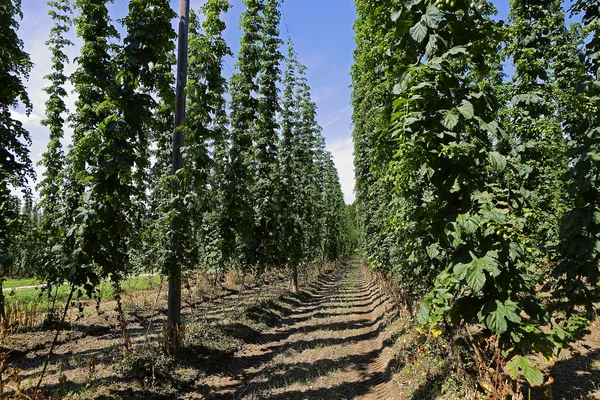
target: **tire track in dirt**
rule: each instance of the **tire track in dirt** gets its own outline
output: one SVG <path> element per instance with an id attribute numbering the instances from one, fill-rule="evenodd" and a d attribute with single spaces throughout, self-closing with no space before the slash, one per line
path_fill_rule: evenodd
<path id="1" fill-rule="evenodd" d="M 257 344 L 248 346 L 236 353 L 222 375 L 210 377 L 203 383 L 202 395 L 212 399 L 334 399 L 392 400 L 390 388 L 392 371 L 391 351 L 385 347 L 382 338 L 385 320 L 393 304 L 379 290 L 374 282 L 370 281 L 357 260 L 353 260 L 320 286 L 314 295 L 297 303 L 292 314 L 287 317 L 279 327 L 264 332 Z"/>

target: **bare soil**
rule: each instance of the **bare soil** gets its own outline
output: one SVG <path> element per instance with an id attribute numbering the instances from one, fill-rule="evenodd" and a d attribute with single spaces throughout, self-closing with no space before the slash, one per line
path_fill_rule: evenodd
<path id="1" fill-rule="evenodd" d="M 224 374 L 207 378 L 204 382 L 206 389 L 205 398 L 220 399 L 393 399 L 390 389 L 392 360 L 383 342 L 384 323 L 395 314 L 389 311 L 394 307 L 390 301 L 365 274 L 355 261 L 347 267 L 340 270 L 319 288 L 311 298 L 293 305 L 293 313 L 286 318 L 280 326 L 266 331 L 260 337 L 259 343 L 245 347 L 235 354 L 234 360 Z"/>
<path id="2" fill-rule="evenodd" d="M 576 400 L 600 399 L 600 320 L 596 320 L 590 324 L 589 331 L 579 342 L 575 344 L 573 351 L 566 351 L 554 368 L 554 382 L 552 386 L 553 399 Z"/>
<path id="3" fill-rule="evenodd" d="M 43 388 L 48 398 L 100 398 L 106 393 L 111 391 L 113 385 L 133 386 L 139 389 L 139 382 L 129 382 L 122 377 L 118 365 L 124 354 L 123 339 L 119 325 L 115 301 L 103 301 L 98 307 L 94 300 L 73 301 L 66 318 L 70 329 L 61 331 L 58 343 L 45 376 Z M 237 312 L 265 300 L 279 296 L 287 290 L 287 280 L 282 272 L 269 273 L 269 279 L 258 282 L 254 277 L 248 276 L 243 289 L 240 276 L 230 278 L 223 284 L 215 286 L 207 282 L 192 281 L 184 290 L 182 316 L 186 323 L 204 323 L 208 325 L 216 321 L 228 323 Z M 18 398 L 20 390 L 25 394 L 36 384 L 56 331 L 38 324 L 25 331 L 8 333 L 2 340 L 0 354 L 5 353 L 7 358 L 2 366 L 0 378 L 3 384 L 1 398 Z M 150 290 L 135 291 L 123 297 L 124 308 L 127 318 L 127 330 L 131 340 L 133 352 L 150 344 L 160 342 L 163 327 L 166 320 L 166 282 Z M 41 322 L 45 315 L 38 315 L 31 319 Z"/>
<path id="4" fill-rule="evenodd" d="M 297 294 L 289 294 L 287 275 L 282 271 L 270 271 L 263 280 L 253 277 L 229 276 L 226 282 L 216 286 L 205 277 L 197 277 L 184 291 L 184 315 L 187 341 L 181 351 L 171 357 L 161 354 L 160 346 L 166 311 L 166 290 L 164 286 L 128 294 L 124 302 L 133 349 L 126 354 L 118 325 L 115 301 L 103 302 L 97 310 L 94 301 L 75 303 L 69 312 L 70 329 L 61 333 L 58 347 L 51 359 L 43 387 L 45 399 L 246 399 L 309 399 L 480 399 L 473 380 L 468 376 L 469 364 L 451 340 L 434 340 L 417 328 L 410 313 L 398 306 L 391 294 L 381 289 L 375 275 L 362 266 L 358 258 L 344 264 L 301 275 L 302 290 Z M 38 327 L 25 332 L 12 333 L 4 338 L 0 352 L 7 355 L 0 379 L 3 385 L 1 398 L 28 398 L 19 394 L 31 395 L 30 388 L 35 385 L 55 331 Z M 600 399 L 600 323 L 596 322 L 576 346 L 574 352 L 565 352 L 554 370 L 553 399 Z M 149 356 L 150 372 L 126 371 L 124 360 L 142 361 Z M 530 398 L 540 398 L 533 391 Z"/>

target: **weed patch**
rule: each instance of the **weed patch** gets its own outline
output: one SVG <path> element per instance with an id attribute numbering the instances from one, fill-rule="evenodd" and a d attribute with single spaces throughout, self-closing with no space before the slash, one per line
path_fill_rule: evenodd
<path id="1" fill-rule="evenodd" d="M 419 325 L 414 324 L 401 330 L 402 334 L 392 336 L 388 342 L 395 340 L 394 349 L 396 355 L 396 366 L 397 372 L 393 378 L 401 392 L 399 396 L 403 398 L 418 399 L 444 399 L 471 398 L 475 394 L 474 390 L 468 391 L 476 386 L 475 379 L 463 362 L 468 359 L 465 349 L 458 345 L 453 339 L 443 336 L 434 338 L 421 333 Z"/>
<path id="2" fill-rule="evenodd" d="M 136 351 L 125 355 L 118 365 L 118 367 L 122 372 L 123 378 L 139 380 L 145 387 L 158 388 L 171 391 L 174 386 L 178 386 L 179 380 L 175 373 L 176 365 L 175 359 L 171 356 L 165 354 L 156 347 L 149 346 L 142 348 L 136 349 Z"/>
<path id="3" fill-rule="evenodd" d="M 223 325 L 219 327 L 225 334 L 242 341 L 246 343 L 255 343 L 258 338 L 261 332 L 245 324 L 237 322 L 227 324 Z"/>
<path id="4" fill-rule="evenodd" d="M 273 300 L 267 300 L 260 303 L 245 310 L 245 316 L 251 321 L 264 324 L 269 327 L 274 327 L 281 323 L 282 317 L 280 313 L 283 308 L 282 306 L 278 304 Z"/>

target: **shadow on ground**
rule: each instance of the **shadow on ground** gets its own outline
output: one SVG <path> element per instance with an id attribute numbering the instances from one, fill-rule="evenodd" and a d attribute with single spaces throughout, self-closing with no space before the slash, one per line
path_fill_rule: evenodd
<path id="1" fill-rule="evenodd" d="M 554 369 L 553 400 L 561 399 L 570 400 L 595 398 L 591 396 L 600 389 L 600 369 L 598 369 L 598 363 L 600 360 L 600 348 L 583 355 L 574 357 L 557 363 Z"/>

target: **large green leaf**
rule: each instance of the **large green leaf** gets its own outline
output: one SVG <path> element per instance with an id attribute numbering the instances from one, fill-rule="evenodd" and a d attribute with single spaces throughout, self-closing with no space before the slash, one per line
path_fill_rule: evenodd
<path id="1" fill-rule="evenodd" d="M 508 325 L 506 320 L 500 311 L 497 309 L 492 312 L 487 316 L 486 320 L 486 324 L 494 333 L 499 334 L 506 332 Z"/>
<path id="2" fill-rule="evenodd" d="M 428 255 L 431 259 L 435 259 L 438 258 L 439 255 L 442 254 L 441 250 L 442 250 L 438 243 L 434 243 L 429 246 L 427 246 L 426 250 Z"/>
<path id="3" fill-rule="evenodd" d="M 499 172 L 499 173 L 503 172 L 506 167 L 506 158 L 502 155 L 495 151 L 493 151 L 488 153 L 488 160 L 490 165 L 495 172 Z"/>
<path id="4" fill-rule="evenodd" d="M 472 216 L 468 214 L 460 214 L 457 218 L 457 222 L 462 229 L 469 233 L 475 233 L 479 226 L 478 221 L 477 219 Z"/>
<path id="5" fill-rule="evenodd" d="M 460 226 L 456 223 L 448 223 L 445 229 L 445 233 L 446 239 L 450 245 L 454 248 L 458 248 L 462 242 L 462 239 L 460 230 Z"/>
<path id="6" fill-rule="evenodd" d="M 443 119 L 443 125 L 446 129 L 451 130 L 457 125 L 459 118 L 458 114 L 455 111 L 451 110 L 447 110 L 443 111 L 444 118 Z"/>
<path id="7" fill-rule="evenodd" d="M 438 27 L 442 14 L 435 4 L 433 2 L 428 5 L 426 12 L 422 17 L 421 21 L 430 28 L 435 29 Z"/>
<path id="8" fill-rule="evenodd" d="M 417 314 L 417 322 L 420 324 L 425 324 L 427 323 L 429 319 L 430 311 L 429 306 L 423 302 L 420 305 L 419 310 Z"/>
<path id="9" fill-rule="evenodd" d="M 474 116 L 474 108 L 472 103 L 467 100 L 463 100 L 461 105 L 462 106 L 458 107 L 458 111 L 462 114 L 464 118 L 468 120 L 473 118 Z"/>
<path id="10" fill-rule="evenodd" d="M 466 264 L 462 263 L 457 264 L 454 268 L 454 272 L 461 280 L 465 280 L 474 292 L 478 292 L 482 289 L 485 284 L 486 280 L 483 263 L 479 262 L 479 259 L 473 259 L 470 263 Z"/>
<path id="11" fill-rule="evenodd" d="M 416 42 L 421 43 L 425 38 L 427 34 L 427 28 L 425 24 L 421 22 L 419 22 L 412 27 L 411 27 L 409 31 L 411 36 Z"/>
<path id="12" fill-rule="evenodd" d="M 539 368 L 534 365 L 532 361 L 525 357 L 520 356 L 516 356 L 506 364 L 506 370 L 510 375 L 514 379 L 516 379 L 522 374 L 532 386 L 539 386 L 543 384 L 544 379 L 542 374 Z"/>
<path id="13" fill-rule="evenodd" d="M 521 318 L 518 313 L 518 304 L 511 300 L 507 300 L 503 303 L 497 299 L 495 302 L 495 309 L 489 313 L 486 319 L 486 324 L 494 333 L 499 334 L 506 332 L 508 325 L 508 321 L 516 323 L 520 322 Z"/>
<path id="14" fill-rule="evenodd" d="M 495 222 L 499 224 L 505 224 L 506 222 L 506 215 L 498 210 L 497 209 L 494 209 L 490 210 L 485 210 L 481 212 L 481 214 L 484 218 Z"/>

